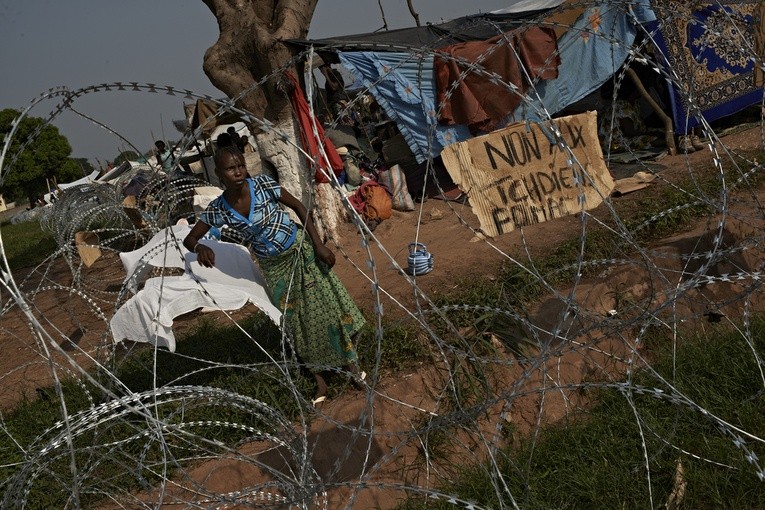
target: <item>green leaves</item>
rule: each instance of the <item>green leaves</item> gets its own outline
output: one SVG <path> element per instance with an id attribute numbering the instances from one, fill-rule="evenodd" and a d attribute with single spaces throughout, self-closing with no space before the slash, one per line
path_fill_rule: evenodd
<path id="1" fill-rule="evenodd" d="M 81 176 L 83 171 L 76 162 L 70 159 L 72 150 L 67 138 L 60 134 L 57 128 L 36 117 L 25 117 L 18 126 L 5 159 L 0 177 L 0 190 L 7 200 L 15 200 L 24 197 L 38 196 L 48 192 L 47 180 L 55 177 L 58 182 L 65 182 Z M 20 115 L 19 111 L 11 109 L 0 110 L 0 136 L 4 137 L 10 132 L 14 122 Z"/>

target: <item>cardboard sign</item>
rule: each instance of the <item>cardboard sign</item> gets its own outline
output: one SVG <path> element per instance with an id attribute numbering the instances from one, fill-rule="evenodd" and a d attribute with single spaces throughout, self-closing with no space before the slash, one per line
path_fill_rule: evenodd
<path id="1" fill-rule="evenodd" d="M 492 237 L 523 227 L 597 207 L 611 192 L 614 182 L 605 164 L 597 135 L 597 112 L 586 113 L 552 120 L 566 143 L 556 143 L 535 123 L 517 123 L 489 134 L 447 146 L 441 153 L 445 165 L 455 183 L 468 194 L 472 209 L 479 219 L 484 233 Z"/>

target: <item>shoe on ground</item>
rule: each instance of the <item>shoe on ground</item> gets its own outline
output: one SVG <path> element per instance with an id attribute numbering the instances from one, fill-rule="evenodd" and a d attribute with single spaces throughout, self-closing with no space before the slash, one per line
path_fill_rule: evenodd
<path id="1" fill-rule="evenodd" d="M 350 381 L 351 385 L 357 390 L 365 390 L 365 385 L 364 381 L 367 373 L 363 372 L 359 375 L 352 375 Z"/>
<path id="2" fill-rule="evenodd" d="M 680 152 L 689 153 L 695 152 L 696 150 L 691 140 L 691 136 L 686 136 L 679 137 L 678 144 L 678 149 Z"/>

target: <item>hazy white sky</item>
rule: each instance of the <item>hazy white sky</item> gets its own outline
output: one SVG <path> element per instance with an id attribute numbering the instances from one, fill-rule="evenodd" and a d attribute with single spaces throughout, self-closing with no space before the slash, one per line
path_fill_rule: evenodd
<path id="1" fill-rule="evenodd" d="M 0 0 L 0 61 L 4 70 L 0 85 L 0 108 L 25 108 L 33 98 L 53 87 L 62 86 L 73 89 L 118 81 L 168 85 L 218 97 L 224 95 L 211 85 L 202 70 L 203 52 L 217 40 L 218 33 L 216 20 L 201 0 Z M 179 134 L 170 121 L 183 118 L 183 97 L 139 92 L 109 92 L 82 96 L 74 105 L 77 110 L 109 126 L 143 151 L 148 150 L 156 138 L 179 139 Z M 313 38 L 369 32 L 383 26 L 378 0 L 319 0 L 309 34 Z M 69 111 L 53 122 L 72 144 L 74 156 L 103 161 L 114 158 L 127 145 L 118 138 Z M 423 23 L 494 10 L 511 4 L 513 0 L 413 0 Z M 415 26 L 405 0 L 381 0 L 389 29 Z M 57 102 L 46 101 L 32 109 L 32 116 L 47 117 Z"/>

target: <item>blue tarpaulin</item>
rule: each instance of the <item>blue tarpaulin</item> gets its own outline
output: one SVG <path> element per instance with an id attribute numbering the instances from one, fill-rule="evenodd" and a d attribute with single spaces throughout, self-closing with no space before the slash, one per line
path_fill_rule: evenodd
<path id="1" fill-rule="evenodd" d="M 561 62 L 558 79 L 541 81 L 530 89 L 526 102 L 522 103 L 509 118 L 510 122 L 526 119 L 532 121 L 545 119 L 594 91 L 613 75 L 624 62 L 634 41 L 636 31 L 625 4 L 617 3 L 602 3 L 588 8 L 559 40 Z M 439 155 L 444 146 L 473 137 L 466 126 L 441 126 L 438 122 L 433 66 L 433 55 L 432 51 L 388 52 L 359 51 L 338 53 L 341 63 L 368 88 L 389 117 L 395 122 L 419 162 Z"/>

